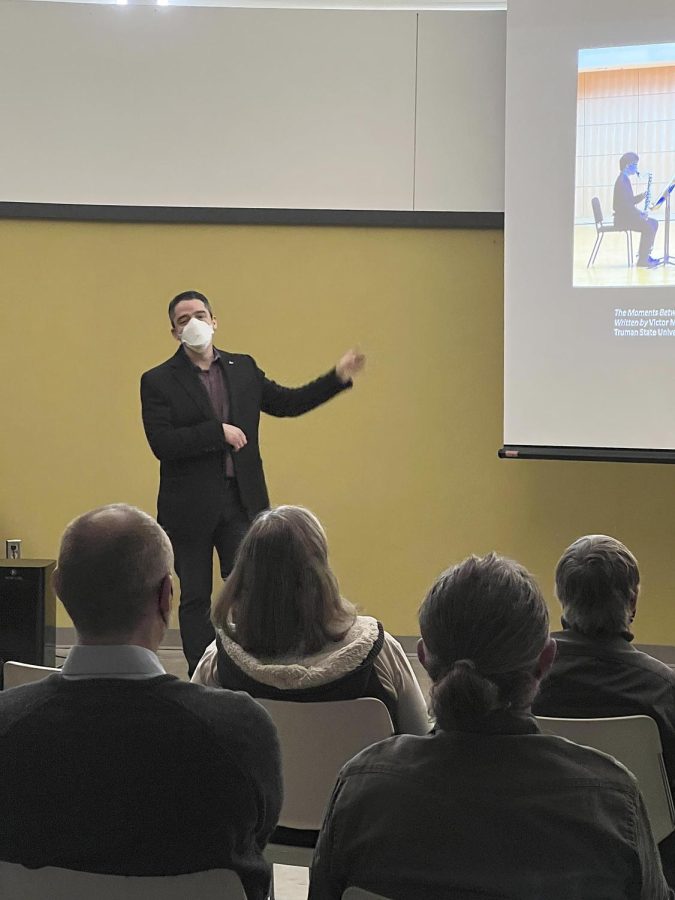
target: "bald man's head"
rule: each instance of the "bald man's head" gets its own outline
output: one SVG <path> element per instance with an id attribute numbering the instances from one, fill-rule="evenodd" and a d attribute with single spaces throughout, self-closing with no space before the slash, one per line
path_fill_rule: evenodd
<path id="1" fill-rule="evenodd" d="M 159 594 L 163 581 L 171 571 L 174 558 L 168 537 L 154 519 L 137 508 L 123 504 L 113 504 L 96 509 L 77 518 L 68 525 L 62 538 L 55 578 L 56 589 L 79 634 L 87 638 L 123 637 L 133 632 Z"/>

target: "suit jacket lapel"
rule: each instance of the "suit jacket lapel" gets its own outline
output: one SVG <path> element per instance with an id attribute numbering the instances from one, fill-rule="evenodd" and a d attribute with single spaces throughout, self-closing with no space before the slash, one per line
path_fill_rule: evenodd
<path id="1" fill-rule="evenodd" d="M 214 413 L 208 395 L 203 387 L 199 382 L 199 377 L 193 369 L 191 362 L 181 346 L 174 356 L 171 363 L 173 375 L 206 416 L 210 418 L 215 418 Z"/>
<path id="2" fill-rule="evenodd" d="M 229 418 L 230 422 L 235 422 L 237 414 L 236 405 L 237 390 L 233 390 L 233 382 L 235 382 L 237 377 L 237 367 L 234 358 L 226 351 L 216 348 L 219 355 L 229 402 Z"/>

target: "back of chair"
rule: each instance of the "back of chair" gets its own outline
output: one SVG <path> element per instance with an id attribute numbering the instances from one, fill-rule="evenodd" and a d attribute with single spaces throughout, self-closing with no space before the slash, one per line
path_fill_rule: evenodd
<path id="1" fill-rule="evenodd" d="M 595 719 L 577 719 L 536 717 L 542 731 L 564 737 L 574 742 L 605 752 L 619 761 L 635 775 L 645 802 L 655 840 L 659 843 L 675 829 L 675 810 L 663 758 L 660 736 L 655 721 L 648 716 L 627 716 L 622 717 Z"/>
<path id="2" fill-rule="evenodd" d="M 603 221 L 603 215 L 600 201 L 599 197 L 593 197 L 591 201 L 596 226 L 602 225 Z"/>
<path id="3" fill-rule="evenodd" d="M 21 685 L 39 681 L 45 678 L 49 675 L 59 671 L 59 669 L 12 661 L 4 662 L 3 669 L 3 685 L 4 689 L 12 688 Z"/>
<path id="4" fill-rule="evenodd" d="M 385 704 L 375 698 L 361 698 L 355 700 L 313 703 L 291 702 L 261 699 L 257 701 L 269 712 L 277 728 L 281 745 L 284 801 L 279 824 L 287 828 L 318 830 L 338 773 L 344 764 L 361 750 L 394 734 L 392 722 Z"/>
<path id="5" fill-rule="evenodd" d="M 443 888 L 442 897 L 446 900 L 507 900 L 506 895 L 502 895 L 487 894 L 470 890 L 458 889 L 448 886 Z M 352 886 L 347 889 L 343 892 L 341 900 L 390 900 L 386 897 L 361 888 Z M 435 897 L 440 896 L 440 889 L 437 885 L 433 894 Z M 422 896 L 422 889 L 416 893 L 416 896 Z"/>
<path id="6" fill-rule="evenodd" d="M 349 887 L 342 895 L 342 900 L 386 900 L 388 899 L 382 896 L 357 887 Z"/>
<path id="7" fill-rule="evenodd" d="M 246 900 L 246 895 L 238 875 L 229 869 L 213 870 L 181 875 L 156 877 L 136 877 L 96 874 L 51 867 L 28 869 L 14 863 L 0 862 L 0 896 L 14 900 L 35 900 L 42 897 L 51 900 L 144 900 L 184 900 L 188 897 L 204 900 Z"/>

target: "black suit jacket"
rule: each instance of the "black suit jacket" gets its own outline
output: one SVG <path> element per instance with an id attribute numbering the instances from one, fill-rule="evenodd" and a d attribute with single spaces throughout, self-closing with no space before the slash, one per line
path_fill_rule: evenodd
<path id="1" fill-rule="evenodd" d="M 158 521 L 173 534 L 202 528 L 211 529 L 218 520 L 224 499 L 226 454 L 230 453 L 219 418 L 215 414 L 198 373 L 181 346 L 172 358 L 143 374 L 141 381 L 141 400 L 144 429 L 151 449 L 160 462 L 160 484 L 158 500 Z M 268 379 L 251 356 L 218 350 L 229 395 L 230 423 L 242 429 L 247 439 L 246 447 L 231 455 L 243 505 L 251 518 L 269 505 L 259 445 L 259 420 L 261 411 L 276 416 L 298 416 L 320 405 L 351 385 L 342 383 L 333 370 L 300 388 L 283 387 Z"/>

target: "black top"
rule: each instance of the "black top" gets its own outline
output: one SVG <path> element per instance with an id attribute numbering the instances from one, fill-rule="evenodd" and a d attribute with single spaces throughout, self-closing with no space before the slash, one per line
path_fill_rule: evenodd
<path id="1" fill-rule="evenodd" d="M 219 635 L 216 635 L 218 680 L 223 687 L 233 690 L 241 690 L 261 699 L 280 700 L 292 702 L 324 702 L 348 700 L 370 697 L 379 699 L 387 706 L 395 731 L 398 731 L 397 714 L 397 705 L 395 699 L 382 685 L 374 668 L 374 664 L 384 644 L 384 630 L 382 624 L 378 622 L 378 636 L 368 654 L 355 669 L 333 680 L 320 685 L 298 689 L 279 688 L 256 681 L 240 669 L 226 652 Z"/>
<path id="2" fill-rule="evenodd" d="M 632 185 L 628 176 L 621 172 L 617 178 L 615 183 L 613 195 L 614 219 L 616 225 L 629 224 L 637 220 L 641 220 L 641 212 L 636 208 L 636 204 L 640 199 L 640 195 L 634 195 Z"/>
<path id="3" fill-rule="evenodd" d="M 428 736 L 399 735 L 366 748 L 343 767 L 325 814 L 310 874 L 309 900 L 339 900 L 348 885 L 355 885 L 396 900 L 665 900 L 674 898 L 665 883 L 644 806 L 633 776 L 609 757 L 552 735 L 542 735 L 533 719 L 501 713 L 482 724 L 480 733 L 456 730 L 431 732 Z"/>
<path id="4" fill-rule="evenodd" d="M 621 635 L 594 639 L 569 628 L 552 635 L 557 643 L 557 656 L 550 671 L 542 683 L 532 708 L 534 715 L 559 717 L 588 718 L 635 715 L 646 715 L 652 717 L 658 726 L 671 787 L 675 790 L 675 673 L 667 665 L 632 646 L 628 639 Z"/>
<path id="5" fill-rule="evenodd" d="M 228 867 L 239 873 L 250 900 L 264 900 L 271 870 L 261 853 L 277 822 L 281 803 L 280 753 L 275 730 L 267 713 L 247 695 L 184 683 L 169 675 L 142 680 L 102 679 L 69 680 L 57 674 L 40 682 L 0 693 L 0 796 L 1 800 L 0 859 L 32 867 L 53 866 L 100 873 L 135 875 L 168 875 Z"/>

